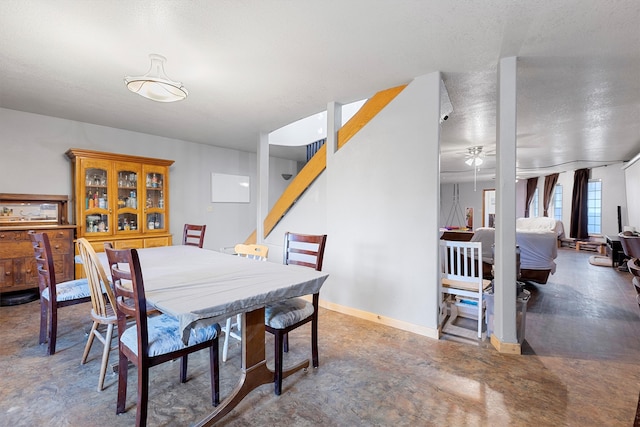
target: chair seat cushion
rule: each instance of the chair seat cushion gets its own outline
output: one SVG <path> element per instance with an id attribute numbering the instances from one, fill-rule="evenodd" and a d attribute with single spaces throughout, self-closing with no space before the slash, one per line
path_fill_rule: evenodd
<path id="1" fill-rule="evenodd" d="M 283 329 L 296 323 L 310 316 L 314 313 L 314 308 L 312 303 L 300 298 L 293 298 L 265 306 L 265 324 L 275 329 Z"/>
<path id="2" fill-rule="evenodd" d="M 84 279 L 79 279 L 56 284 L 56 293 L 57 301 L 67 301 L 86 297 L 90 297 L 89 285 L 87 279 L 83 278 Z M 42 297 L 49 300 L 49 288 L 47 287 L 42 293 Z"/>
<path id="3" fill-rule="evenodd" d="M 186 348 L 183 342 L 178 320 L 167 315 L 163 314 L 147 318 L 148 336 L 148 356 L 157 356 Z M 212 325 L 192 328 L 190 332 L 189 342 L 188 346 L 192 346 L 216 338 L 221 328 L 217 323 Z M 137 328 L 133 326 L 127 329 L 120 337 L 121 342 L 130 349 L 137 355 L 138 351 L 137 340 Z"/>

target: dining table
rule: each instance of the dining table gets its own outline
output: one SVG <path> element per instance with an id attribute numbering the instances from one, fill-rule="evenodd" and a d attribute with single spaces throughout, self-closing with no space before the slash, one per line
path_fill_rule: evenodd
<path id="1" fill-rule="evenodd" d="M 260 262 L 194 246 L 177 245 L 172 246 L 137 249 L 140 261 L 147 303 L 166 314 L 179 320 L 183 340 L 187 340 L 191 329 L 199 324 L 221 322 L 237 314 L 242 314 L 243 320 L 241 347 L 241 374 L 238 383 L 229 395 L 207 416 L 194 425 L 198 426 L 211 426 L 227 414 L 250 392 L 257 387 L 274 381 L 274 371 L 267 367 L 265 349 L 265 306 L 285 299 L 318 293 L 328 277 L 328 273 L 294 265 L 286 265 L 273 262 Z M 309 359 L 302 361 L 283 372 L 283 378 L 309 366 Z M 105 271 L 109 271 L 105 253 L 99 253 L 100 262 L 106 266 Z"/>

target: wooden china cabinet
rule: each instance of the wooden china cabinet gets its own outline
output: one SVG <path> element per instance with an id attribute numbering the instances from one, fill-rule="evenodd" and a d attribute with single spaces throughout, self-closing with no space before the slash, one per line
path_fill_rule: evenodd
<path id="1" fill-rule="evenodd" d="M 169 167 L 175 162 L 168 160 L 142 157 L 72 148 L 67 151 L 66 155 L 72 162 L 74 209 L 78 238 L 85 237 L 98 253 L 104 251 L 104 243 L 109 242 L 116 248 L 142 248 L 172 245 L 172 237 L 169 228 Z M 76 265 L 76 278 L 84 275 L 81 265 Z"/>

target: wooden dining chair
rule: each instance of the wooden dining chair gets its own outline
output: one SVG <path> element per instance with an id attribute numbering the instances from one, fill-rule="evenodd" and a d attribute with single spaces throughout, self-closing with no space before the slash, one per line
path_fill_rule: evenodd
<path id="1" fill-rule="evenodd" d="M 183 234 L 183 245 L 187 245 L 196 246 L 202 249 L 206 230 L 206 225 L 185 224 Z"/>
<path id="2" fill-rule="evenodd" d="M 78 253 L 82 261 L 84 271 L 88 281 L 92 303 L 91 318 L 93 322 L 80 364 L 85 364 L 95 337 L 103 344 L 101 365 L 97 390 L 102 392 L 108 363 L 110 351 L 118 347 L 111 345 L 115 327 L 117 323 L 117 316 L 115 310 L 115 297 L 105 272 L 91 243 L 84 238 L 79 238 L 76 242 Z M 107 328 L 104 334 L 98 328 L 103 325 Z"/>
<path id="3" fill-rule="evenodd" d="M 312 303 L 300 298 L 294 298 L 267 305 L 265 309 L 265 329 L 274 335 L 275 360 L 274 365 L 275 374 L 274 381 L 275 394 L 280 396 L 282 387 L 282 377 L 284 352 L 288 352 L 288 333 L 302 325 L 311 322 L 312 363 L 314 368 L 319 367 L 318 346 L 318 310 L 319 292 L 312 295 Z M 315 269 L 321 272 L 327 235 L 307 235 L 287 232 L 284 239 L 284 253 L 283 262 L 287 265 L 298 265 Z"/>
<path id="4" fill-rule="evenodd" d="M 232 322 L 232 318 L 227 319 L 222 330 L 225 334 L 223 345 L 222 361 L 226 363 L 228 351 L 229 338 L 233 338 L 239 341 L 242 340 L 241 332 L 242 324 L 242 314 L 237 314 L 235 323 Z M 237 256 L 243 257 L 255 260 L 267 261 L 269 247 L 264 245 L 254 244 L 238 244 L 234 246 L 234 251 Z"/>
<path id="5" fill-rule="evenodd" d="M 57 283 L 52 252 L 48 234 L 41 232 L 30 231 L 29 235 L 33 245 L 37 269 L 40 295 L 40 325 L 39 344 L 48 343 L 47 350 L 47 355 L 55 354 L 57 335 L 58 309 L 64 307 L 87 302 L 91 299 L 87 278 Z"/>
<path id="6" fill-rule="evenodd" d="M 210 352 L 210 365 L 212 404 L 217 407 L 219 401 L 219 378 L 218 339 L 221 327 L 217 324 L 193 328 L 190 333 L 188 345 L 184 344 L 177 319 L 165 314 L 148 317 L 142 270 L 136 249 L 127 249 L 117 250 L 105 247 L 107 257 L 115 290 L 119 337 L 119 352 L 117 414 L 125 412 L 128 364 L 132 363 L 138 368 L 138 384 L 136 426 L 146 426 L 148 402 L 149 368 L 174 359 L 181 358 L 180 371 L 180 382 L 186 382 L 188 354 L 207 348 Z M 134 322 L 128 322 L 130 317 Z"/>

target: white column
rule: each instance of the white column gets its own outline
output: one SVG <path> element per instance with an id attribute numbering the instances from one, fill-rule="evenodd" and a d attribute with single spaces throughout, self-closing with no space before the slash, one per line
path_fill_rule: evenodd
<path id="1" fill-rule="evenodd" d="M 327 145 L 326 151 L 327 159 L 327 170 L 330 164 L 332 155 L 338 150 L 338 132 L 342 125 L 342 105 L 332 101 L 327 104 L 327 139 L 325 144 Z"/>
<path id="2" fill-rule="evenodd" d="M 494 310 L 494 334 L 499 343 L 492 341 L 494 345 L 502 343 L 513 343 L 517 346 L 507 346 L 507 352 L 520 352 L 516 332 L 516 314 L 515 310 L 516 294 L 516 257 L 515 253 L 516 241 L 515 231 L 516 209 L 516 131 L 517 127 L 516 88 L 517 56 L 500 59 L 498 70 L 497 140 L 496 211 Z"/>
<path id="3" fill-rule="evenodd" d="M 256 239 L 256 243 L 260 244 L 264 242 L 264 220 L 268 212 L 268 207 L 269 167 L 269 142 L 267 133 L 263 132 L 259 134 L 257 152 L 257 175 L 258 179 L 257 188 L 257 192 Z"/>
<path id="4" fill-rule="evenodd" d="M 335 172 L 331 174 L 335 154 L 338 150 L 338 132 L 343 125 L 342 120 L 342 105 L 333 101 L 327 103 L 326 143 L 326 168 L 325 173 L 327 177 L 328 188 L 333 189 L 340 188 L 340 178 L 336 176 Z M 326 192 L 327 206 L 327 226 L 326 233 L 334 238 L 337 232 L 332 226 L 331 216 L 339 218 L 340 214 L 336 209 L 334 198 L 334 192 L 330 190 Z M 325 266 L 330 265 L 329 256 L 325 260 Z"/>

